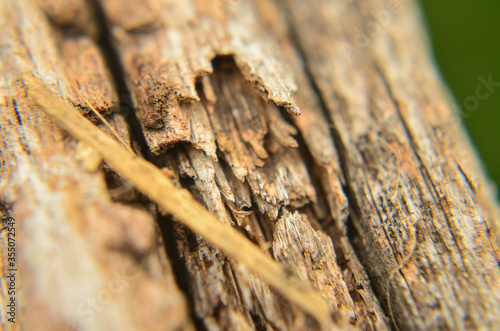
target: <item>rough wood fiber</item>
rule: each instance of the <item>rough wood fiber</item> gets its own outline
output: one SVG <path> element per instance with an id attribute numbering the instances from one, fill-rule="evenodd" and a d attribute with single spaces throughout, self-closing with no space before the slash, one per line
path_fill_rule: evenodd
<path id="1" fill-rule="evenodd" d="M 66 131 L 99 154 L 106 163 L 119 175 L 140 192 L 146 195 L 164 211 L 202 237 L 213 246 L 219 249 L 234 261 L 243 263 L 248 269 L 274 288 L 285 298 L 294 303 L 315 318 L 323 328 L 327 328 L 331 325 L 330 316 L 330 305 L 317 294 L 301 282 L 300 278 L 290 273 L 281 265 L 265 254 L 255 245 L 237 230 L 227 224 L 223 224 L 217 217 L 197 202 L 193 196 L 186 190 L 177 188 L 175 184 L 164 171 L 138 156 L 109 137 L 91 122 L 82 116 L 69 104 L 64 102 L 40 80 L 33 77 L 23 77 L 24 81 L 28 87 L 29 97 L 39 109 L 47 114 Z"/>
<path id="2" fill-rule="evenodd" d="M 163 0 L 133 1 L 101 0 L 104 12 L 148 143 L 159 163 L 178 186 L 186 188 L 224 223 L 232 225 L 322 294 L 332 305 L 337 328 L 386 330 L 391 320 L 399 329 L 493 329 L 500 315 L 498 252 L 499 232 L 497 208 L 473 152 L 453 114 L 450 100 L 433 68 L 412 1 L 256 0 L 177 1 Z M 154 250 L 151 217 L 136 208 L 110 202 L 101 173 L 86 173 L 93 161 L 79 163 L 74 160 L 81 155 L 68 139 L 60 140 L 60 131 L 30 107 L 22 88 L 10 84 L 18 72 L 36 73 L 50 86 L 109 132 L 91 113 L 85 99 L 107 117 L 120 101 L 100 50 L 92 38 L 99 35 L 89 2 L 79 0 L 3 1 L 2 16 L 18 19 L 2 20 L 2 92 L 5 97 L 1 114 L 20 113 L 22 121 L 2 114 L 3 145 L 1 158 L 10 166 L 2 168 L 2 200 L 9 202 L 15 218 L 25 220 L 28 211 L 47 210 L 44 217 L 34 217 L 46 231 L 66 234 L 59 244 L 72 253 L 79 242 L 84 253 L 53 254 L 85 273 L 97 263 L 103 271 L 85 286 L 101 284 L 111 277 L 108 267 L 129 265 L 140 275 L 116 302 L 94 322 L 104 327 L 112 314 L 133 310 L 138 301 L 127 297 L 153 289 L 159 293 L 144 309 L 163 326 L 189 325 L 183 298 L 174 284 L 168 258 L 159 259 Z M 286 301 L 242 265 L 231 260 L 181 225 L 159 217 L 174 265 L 176 279 L 189 298 L 192 317 L 199 329 L 312 329 L 318 326 L 300 309 Z M 26 307 L 37 304 L 41 312 L 74 317 L 75 298 L 88 293 L 88 287 L 72 292 L 67 306 L 54 313 L 51 305 L 42 307 L 39 300 L 25 295 Z M 32 174 L 43 179 L 43 192 L 58 192 L 58 200 L 35 199 L 33 182 L 18 180 Z M 110 122 L 122 138 L 128 141 L 126 122 L 111 114 Z M 53 154 L 71 167 L 71 175 L 49 173 L 56 168 Z M 57 29 L 45 24 L 34 30 L 31 18 L 46 20 L 34 3 L 38 3 Z M 27 288 L 40 279 L 54 283 L 54 277 L 38 278 L 26 267 Z M 34 229 L 23 237 L 23 249 L 35 249 Z M 138 320 L 124 322 L 131 330 L 151 327 Z M 52 330 L 71 321 L 53 318 L 47 324 Z M 92 233 L 71 230 L 74 225 L 100 228 Z M 85 202 L 86 192 L 94 193 L 98 201 Z M 69 200 L 77 206 L 74 210 L 62 204 Z M 160 279 L 167 279 L 163 285 L 148 285 Z M 134 195 L 132 202 L 148 206 Z M 22 319 L 32 323 L 22 309 Z M 5 182 L 7 172 L 15 178 Z M 11 188 L 18 188 L 15 201 Z M 139 231 L 134 221 L 145 226 Z M 22 146 L 29 146 L 30 158 Z M 58 295 L 67 293 L 61 285 Z M 110 229 L 100 232 L 103 223 Z"/>
<path id="3" fill-rule="evenodd" d="M 431 64 L 413 3 L 406 1 L 372 1 L 365 3 L 333 1 L 328 3 L 318 1 L 306 2 L 287 0 L 281 3 L 287 12 L 292 35 L 322 99 L 337 136 L 346 177 L 347 190 L 352 208 L 350 238 L 357 248 L 379 298 L 384 299 L 386 311 L 399 327 L 406 329 L 467 329 L 492 328 L 499 323 L 500 295 L 497 240 L 490 228 L 496 228 L 497 219 L 489 207 L 490 191 L 480 169 L 474 161 L 474 154 L 454 116 L 449 100 Z M 359 30 L 366 34 L 361 45 Z M 376 24 L 377 31 L 370 33 Z"/>
<path id="4" fill-rule="evenodd" d="M 304 158 L 294 137 L 298 132 L 285 112 L 297 113 L 295 99 L 285 102 L 276 96 L 288 96 L 294 88 L 290 78 L 293 71 L 280 69 L 287 61 L 276 52 L 279 48 L 276 40 L 269 40 L 261 27 L 261 17 L 252 3 L 242 2 L 236 6 L 220 3 L 208 5 L 204 2 L 171 2 L 149 1 L 147 6 L 135 9 L 126 8 L 114 1 L 103 1 L 104 8 L 132 90 L 136 97 L 138 109 L 150 147 L 157 155 L 176 142 L 191 142 L 192 146 L 175 147 L 167 152 L 168 166 L 181 181 L 211 211 L 228 224 L 238 225 L 266 249 L 266 241 L 272 241 L 273 224 L 283 206 L 294 209 L 312 205 L 322 216 L 313 216 L 315 221 L 329 216 L 325 204 L 317 207 L 317 196 L 308 167 L 309 160 Z M 206 327 L 213 328 L 217 325 L 245 325 L 255 327 L 261 325 L 275 325 L 281 329 L 287 329 L 300 322 L 302 318 L 284 319 L 290 308 L 277 297 L 259 295 L 263 288 L 268 293 L 268 287 L 256 279 L 253 286 L 248 286 L 248 273 L 240 275 L 239 269 L 202 241 L 195 240 L 178 227 L 179 248 L 183 266 L 187 266 L 189 288 L 194 297 L 195 313 Z M 312 106 L 304 120 L 315 121 L 325 136 L 323 150 L 319 145 L 313 152 L 319 156 L 320 169 L 335 213 L 346 220 L 347 200 L 341 188 L 341 172 L 327 122 L 323 118 L 315 96 L 308 90 L 302 92 L 304 103 Z M 321 291 L 335 306 L 337 301 L 351 303 L 337 308 L 342 317 L 358 325 L 371 325 L 375 328 L 385 329 L 385 318 L 350 245 L 344 254 L 352 257 L 351 268 L 356 271 L 357 281 L 365 282 L 364 297 L 355 304 L 348 291 L 336 292 Z M 325 265 L 335 268 L 337 261 L 332 256 Z M 307 139 L 314 140 L 314 133 L 308 133 Z M 324 267 L 323 273 L 330 274 L 329 267 Z M 197 244 L 200 254 L 192 253 Z M 212 268 L 200 267 L 209 262 Z"/>

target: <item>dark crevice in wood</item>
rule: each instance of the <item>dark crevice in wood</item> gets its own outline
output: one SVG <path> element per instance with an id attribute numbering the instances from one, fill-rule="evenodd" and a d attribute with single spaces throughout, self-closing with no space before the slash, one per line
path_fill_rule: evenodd
<path id="1" fill-rule="evenodd" d="M 265 331 L 266 329 L 266 325 L 268 325 L 268 322 L 262 319 L 262 313 L 257 313 L 252 310 L 250 310 L 250 314 L 257 330 L 260 331 Z"/>
<path id="2" fill-rule="evenodd" d="M 349 240 L 355 249 L 358 250 L 360 243 L 361 245 L 362 238 L 358 230 L 355 226 L 355 222 L 353 221 L 353 217 L 359 217 L 352 214 L 350 214 L 347 220 L 346 224 L 347 236 Z M 363 262 L 363 258 L 359 260 Z"/>
<path id="3" fill-rule="evenodd" d="M 19 138 L 19 140 L 20 144 L 24 151 L 27 155 L 31 155 L 28 142 L 29 142 L 29 140 L 24 131 L 23 129 L 22 134 Z M 15 114 L 16 120 L 21 127 L 23 127 L 23 123 L 22 116 L 19 110 L 18 105 L 15 99 L 11 99 L 12 103 L 12 106 L 15 111 Z"/>
<path id="4" fill-rule="evenodd" d="M 346 182 L 342 186 L 344 192 L 348 198 L 349 206 L 353 206 L 358 215 L 361 215 L 361 213 L 355 197 L 349 184 L 348 161 L 349 155 L 344 144 L 343 143 L 333 120 L 330 115 L 327 104 L 321 92 L 312 72 L 305 52 L 300 42 L 292 16 L 285 1 L 280 0 L 281 6 L 286 14 L 288 32 L 291 40 L 302 62 L 304 71 L 309 84 L 316 95 L 322 111 L 325 116 L 331 121 L 330 132 L 332 135 L 334 144 L 339 156 L 341 169 Z"/>
<path id="5" fill-rule="evenodd" d="M 119 106 L 121 115 L 123 116 L 128 126 L 130 137 L 130 143 L 132 148 L 138 152 L 147 160 L 153 163 L 156 161 L 148 145 L 140 122 L 137 116 L 131 92 L 128 86 L 124 69 L 118 51 L 113 45 L 113 40 L 108 21 L 100 0 L 89 0 L 97 20 L 99 35 L 98 33 L 97 42 L 102 51 L 107 65 L 111 73 L 113 80 L 119 99 Z"/>
<path id="6" fill-rule="evenodd" d="M 292 121 L 287 121 L 297 129 L 297 134 L 294 138 L 298 141 L 298 148 L 303 161 L 307 168 L 311 178 L 312 184 L 316 191 L 317 202 L 314 203 L 328 205 L 326 198 L 327 195 L 321 182 L 321 167 L 316 162 L 303 137 L 302 132 Z M 321 230 L 328 234 L 332 240 L 334 249 L 336 253 L 336 262 L 340 267 L 340 262 L 339 257 L 344 256 L 341 243 L 340 244 L 339 239 L 329 233 L 326 229 L 328 226 L 327 222 L 328 222 L 330 218 L 324 219 L 317 218 L 322 228 Z M 334 224 L 339 220 L 332 220 L 334 228 L 338 225 Z M 284 117 L 288 119 L 290 115 L 284 113 Z M 344 193 L 346 193 L 347 187 L 343 187 Z M 311 206 L 309 204 L 299 209 Z M 349 214 L 347 220 L 349 221 L 350 217 Z M 290 211 L 294 211 L 292 209 L 288 208 Z M 313 213 L 314 209 L 312 209 Z"/>
<path id="7" fill-rule="evenodd" d="M 113 201 L 125 204 L 131 205 L 136 205 L 140 208 L 144 208 L 151 203 L 149 199 L 140 193 L 127 182 L 123 179 L 106 164 L 104 163 L 101 167 L 102 171 L 104 175 L 104 179 L 111 198 Z"/>
<path id="8" fill-rule="evenodd" d="M 259 215 L 257 224 L 259 225 L 261 233 L 266 241 L 266 242 L 271 243 L 273 240 L 273 223 L 271 219 L 270 219 L 265 215 L 260 214 L 260 213 L 256 204 L 256 202 L 252 201 L 253 206 L 252 207 L 252 211 L 257 215 Z M 265 250 L 268 254 L 272 256 L 272 249 L 273 248 L 269 247 L 265 249 L 261 247 L 261 249 Z M 263 218 L 264 220 L 261 219 Z"/>
<path id="9" fill-rule="evenodd" d="M 287 30 L 290 38 L 301 60 L 306 77 L 311 88 L 317 97 L 323 113 L 331 122 L 330 131 L 333 138 L 334 145 L 338 153 L 340 165 L 345 182 L 341 185 L 347 198 L 349 207 L 349 214 L 346 222 L 343 226 L 347 231 L 347 235 L 356 255 L 361 263 L 364 269 L 368 271 L 365 256 L 366 256 L 364 248 L 363 241 L 352 219 L 354 217 L 360 219 L 362 216 L 361 208 L 354 192 L 349 171 L 349 164 L 353 164 L 349 160 L 349 154 L 335 125 L 335 122 L 331 115 L 327 102 L 320 89 L 309 64 L 309 60 L 298 35 L 295 22 L 286 1 L 280 0 L 280 4 L 284 11 L 287 23 Z M 378 286 L 372 286 L 377 299 L 383 303 L 384 293 L 382 289 L 388 285 L 384 283 L 384 279 L 374 279 L 370 273 L 366 273 L 371 282 L 381 284 Z M 387 306 L 383 305 L 384 312 L 389 318 Z M 356 296 L 350 293 L 353 300 L 356 301 Z M 333 241 L 334 236 L 330 235 Z M 341 102 L 340 107 L 343 106 Z"/>
<path id="10" fill-rule="evenodd" d="M 206 331 L 207 329 L 202 321 L 194 312 L 194 296 L 192 292 L 193 288 L 191 287 L 190 274 L 185 261 L 180 257 L 179 252 L 178 243 L 176 235 L 179 229 L 184 227 L 177 223 L 169 216 L 164 216 L 158 213 L 157 220 L 160 230 L 167 255 L 171 263 L 176 282 L 180 289 L 185 295 L 188 301 L 188 309 L 189 307 L 191 317 L 198 331 Z M 188 242 L 195 243 L 196 241 L 195 235 L 189 230 L 184 228 L 184 232 L 188 234 L 192 239 Z M 196 252 L 196 247 L 192 249 Z"/>
<path id="11" fill-rule="evenodd" d="M 214 72 L 219 71 L 231 71 L 235 70 L 239 71 L 239 69 L 237 65 L 235 60 L 234 55 L 216 55 L 211 61 Z"/>
<path id="12" fill-rule="evenodd" d="M 477 188 L 473 182 L 473 181 L 463 168 L 457 161 L 458 160 L 454 160 L 457 167 L 457 168 L 464 178 L 469 187 L 472 191 L 477 191 Z"/>
<path id="13" fill-rule="evenodd" d="M 12 99 L 13 108 L 15 109 L 16 117 L 16 119 L 19 125 L 22 126 L 22 122 L 21 115 L 19 112 L 16 101 L 14 100 L 16 99 Z"/>
<path id="14" fill-rule="evenodd" d="M 308 63 L 307 56 L 300 42 L 296 29 L 296 24 L 294 24 L 293 18 L 285 1 L 280 0 L 280 6 L 284 9 L 287 25 L 287 30 L 290 38 L 302 62 L 304 72 L 311 88 L 315 94 L 320 105 L 323 113 L 331 122 L 330 131 L 332 135 L 334 144 L 339 156 L 342 170 L 346 183 L 343 184 L 343 190 L 347 197 L 348 198 L 349 206 L 356 206 L 356 199 L 354 199 L 352 194 L 349 194 L 351 190 L 348 182 L 349 178 L 347 170 L 347 162 L 348 154 L 344 145 L 342 142 L 334 123 L 329 113 L 327 104 L 321 92 Z M 312 154 L 308 151 L 309 160 L 313 159 Z M 301 143 L 306 146 L 304 142 Z M 358 213 L 359 216 L 362 213 Z"/>

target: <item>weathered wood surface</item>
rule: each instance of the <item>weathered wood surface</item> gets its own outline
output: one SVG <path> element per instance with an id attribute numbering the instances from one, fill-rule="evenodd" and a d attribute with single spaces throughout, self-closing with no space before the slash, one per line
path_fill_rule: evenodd
<path id="1" fill-rule="evenodd" d="M 79 330 L 108 329 L 226 329 L 310 329 L 319 327 L 310 317 L 283 299 L 266 284 L 181 225 L 156 213 L 151 205 L 131 190 L 110 189 L 124 184 L 104 167 L 97 169 L 83 147 L 66 136 L 26 101 L 24 86 L 12 83 L 20 72 L 34 73 L 108 133 L 109 129 L 92 112 L 89 103 L 105 117 L 124 140 L 135 139 L 127 113 L 117 111 L 125 102 L 117 78 L 126 83 L 136 112 L 156 163 L 224 222 L 238 228 L 265 251 L 321 293 L 330 302 L 337 327 L 383 330 L 393 324 L 401 329 L 491 329 L 500 322 L 499 219 L 486 178 L 451 108 L 451 102 L 432 65 L 413 1 L 335 1 L 257 0 L 177 1 L 161 0 L 133 1 L 101 0 L 101 7 L 80 0 L 48 1 L 9 0 L 1 2 L 2 146 L 2 205 L 17 220 L 20 276 L 19 320 L 23 328 L 55 330 L 70 326 Z M 115 277 L 113 272 L 128 267 L 135 277 L 90 321 L 77 307 L 102 292 Z M 108 26 L 114 54 L 98 46 L 103 22 Z M 108 68 L 109 59 L 117 55 L 123 70 L 123 78 Z M 161 237 L 153 219 L 158 219 Z"/>
<path id="2" fill-rule="evenodd" d="M 75 93 L 66 77 L 77 75 L 71 68 L 81 68 L 80 60 L 89 61 L 95 65 L 85 64 L 86 79 L 75 81 L 85 86 L 78 92 L 88 100 L 94 100 L 92 89 L 100 85 L 99 103 L 105 104 L 112 99 L 112 93 L 105 97 L 106 86 L 112 86 L 105 68 L 99 52 L 92 40 L 82 37 L 86 46 L 77 52 L 85 57 L 66 56 L 63 62 L 60 57 L 66 50 L 57 46 L 58 36 L 32 1 L 2 1 L 0 5 L 2 41 L 0 71 L 2 79 L 2 102 L 0 110 L 2 166 L 1 170 L 2 220 L 7 212 L 16 219 L 16 241 L 18 269 L 17 290 L 17 324 L 11 324 L 4 319 L 6 315 L 2 314 L 2 329 L 23 330 L 135 330 L 144 329 L 165 330 L 167 324 L 171 329 L 192 327 L 186 299 L 177 286 L 171 265 L 166 256 L 155 220 L 144 206 L 127 206 L 112 202 L 103 171 L 89 170 L 90 163 L 83 147 L 72 141 L 47 118 L 32 106 L 26 98 L 27 90 L 14 79 L 21 71 L 37 74 L 60 95 L 81 106 L 79 95 Z M 72 40 L 61 39 L 63 43 L 78 47 L 80 36 Z M 33 17 L 40 21 L 35 25 L 19 24 Z M 2 312 L 7 292 L 2 290 Z M 2 244 L 2 263 L 7 252 Z M 6 232 L 2 230 L 2 242 L 6 241 Z M 2 280 L 6 275 L 6 268 L 2 267 Z"/>

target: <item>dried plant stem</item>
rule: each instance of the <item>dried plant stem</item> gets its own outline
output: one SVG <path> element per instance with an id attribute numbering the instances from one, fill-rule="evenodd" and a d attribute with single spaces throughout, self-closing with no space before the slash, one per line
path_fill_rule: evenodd
<path id="1" fill-rule="evenodd" d="M 123 146 L 132 153 L 133 153 L 133 151 L 130 147 L 116 131 L 110 124 L 90 102 L 90 101 L 81 94 L 75 84 L 73 80 L 70 79 L 68 75 L 65 75 L 66 79 L 69 83 L 72 89 L 87 105 L 91 110 L 93 114 L 95 114 L 101 121 L 110 131 L 113 135 L 122 145 Z"/>
<path id="2" fill-rule="evenodd" d="M 302 308 L 313 316 L 326 328 L 331 322 L 329 317 L 330 307 L 328 303 L 315 292 L 307 287 L 298 277 L 288 272 L 277 262 L 265 254 L 256 246 L 235 229 L 222 223 L 193 198 L 189 191 L 178 189 L 172 181 L 164 175 L 160 169 L 147 161 L 132 154 L 118 143 L 106 135 L 48 88 L 42 81 L 33 77 L 25 77 L 24 80 L 28 87 L 29 96 L 32 101 L 63 129 L 98 152 L 110 167 L 137 189 L 159 205 L 163 209 L 214 246 L 220 249 L 230 257 L 244 264 L 250 270 L 276 289 L 281 295 Z"/>

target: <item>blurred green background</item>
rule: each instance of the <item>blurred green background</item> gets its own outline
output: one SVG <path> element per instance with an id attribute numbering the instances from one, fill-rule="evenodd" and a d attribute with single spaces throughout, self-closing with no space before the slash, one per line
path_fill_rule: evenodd
<path id="1" fill-rule="evenodd" d="M 498 186 L 500 178 L 500 86 L 495 88 L 488 98 L 481 100 L 475 107 L 469 96 L 475 96 L 477 87 L 481 84 L 479 77 L 486 79 L 491 75 L 494 82 L 500 83 L 500 0 L 420 0 L 422 9 L 432 41 L 436 58 L 444 78 L 448 83 L 454 93 L 457 103 L 469 115 L 463 119 L 476 146 L 491 176 Z M 480 93 L 489 92 L 483 88 Z M 468 111 L 477 107 L 476 111 Z"/>

